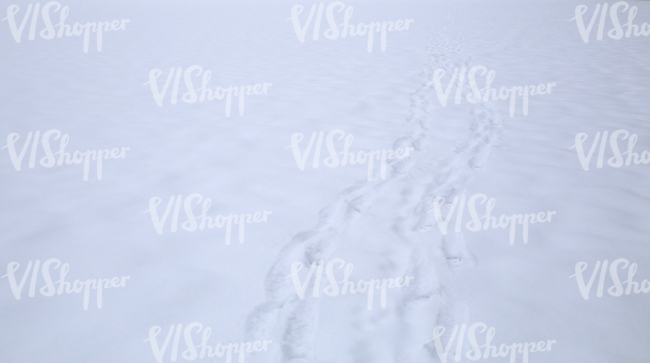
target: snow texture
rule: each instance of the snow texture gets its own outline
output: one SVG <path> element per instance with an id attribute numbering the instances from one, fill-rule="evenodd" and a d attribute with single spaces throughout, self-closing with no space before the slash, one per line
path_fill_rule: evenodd
<path id="1" fill-rule="evenodd" d="M 485 344 L 488 328 L 494 328 L 493 346 L 523 344 L 503 356 L 481 356 L 480 362 L 646 362 L 650 352 L 650 295 L 616 290 L 616 271 L 625 291 L 631 270 L 640 290 L 650 277 L 649 164 L 625 163 L 630 139 L 641 159 L 650 146 L 650 36 L 616 36 L 609 12 L 617 12 L 624 34 L 631 11 L 640 33 L 650 21 L 650 1 L 635 1 L 606 3 L 595 0 L 568 1 L 448 0 L 410 1 L 346 1 L 332 7 L 338 24 L 352 6 L 350 25 L 412 20 L 407 29 L 388 31 L 383 41 L 379 24 L 371 45 L 367 34 L 329 39 L 328 3 L 265 1 L 76 1 L 39 4 L 12 0 L 4 3 L 0 34 L 0 120 L 0 181 L 0 339 L 0 362 L 162 362 L 395 363 L 470 362 L 473 345 L 468 331 L 474 325 L 478 344 Z M 69 7 L 66 24 L 128 19 L 120 30 L 104 31 L 99 52 L 97 33 L 90 31 L 86 52 L 83 35 L 45 38 L 44 17 L 25 16 L 27 9 L 44 11 L 47 4 L 54 25 L 65 6 Z M 472 68 L 480 88 L 494 70 L 493 88 L 554 84 L 546 93 L 511 99 L 470 102 Z M 91 157 L 84 176 L 84 163 L 47 166 L 46 131 L 54 153 L 67 133 L 66 152 L 119 148 L 99 166 Z M 332 140 L 337 152 L 343 152 L 344 136 L 353 135 L 349 152 L 379 150 L 371 173 L 365 164 L 328 166 L 328 134 L 338 129 Z M 122 278 L 123 284 L 71 294 L 48 289 L 44 271 L 47 262 L 56 289 L 64 263 L 69 267 L 65 281 Z M 200 65 L 190 77 L 197 91 L 209 70 L 211 90 L 250 85 L 250 93 L 212 100 L 188 102 L 186 69 Z M 351 264 L 350 282 L 377 280 L 373 291 L 328 295 L 328 261 L 333 261 L 335 279 L 342 281 L 346 264 Z M 209 326 L 208 344 L 223 354 L 202 358 L 200 344 Z M 382 177 L 381 152 L 410 149 L 406 157 L 387 159 Z M 522 353 L 524 344 L 555 341 L 548 350 Z M 410 276 L 409 286 L 381 289 L 382 282 Z M 474 201 L 482 229 L 471 231 L 470 199 Z M 270 341 L 266 350 L 240 352 L 245 343 Z M 199 227 L 206 204 L 215 226 Z M 482 218 L 491 202 L 495 219 L 494 229 Z M 612 140 L 617 140 L 624 165 L 617 166 Z M 528 213 L 548 221 L 523 225 Z M 198 224 L 188 223 L 187 208 L 192 210 Z M 238 223 L 247 214 L 256 222 Z M 579 22 L 575 13 L 586 8 Z"/>

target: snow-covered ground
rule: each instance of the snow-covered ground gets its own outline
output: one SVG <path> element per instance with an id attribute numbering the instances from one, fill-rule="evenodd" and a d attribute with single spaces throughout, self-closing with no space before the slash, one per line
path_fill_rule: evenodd
<path id="1" fill-rule="evenodd" d="M 16 43 L 9 19 L 0 22 L 0 99 L 0 147 L 0 205 L 0 284 L 0 362 L 119 362 L 228 361 L 228 343 L 232 362 L 418 363 L 443 361 L 456 362 L 472 361 L 471 329 L 482 346 L 493 327 L 492 346 L 503 346 L 505 357 L 479 359 L 486 362 L 644 362 L 650 353 L 648 293 L 618 293 L 609 269 L 621 257 L 616 269 L 621 282 L 636 265 L 636 283 L 650 278 L 648 164 L 617 166 L 608 137 L 621 128 L 629 133 L 617 135 L 620 152 L 628 151 L 628 140 L 636 133 L 635 153 L 650 149 L 650 62 L 650 36 L 610 37 L 611 19 L 595 14 L 588 44 L 584 42 L 574 17 L 577 6 L 585 4 L 584 27 L 588 28 L 598 1 L 348 1 L 330 8 L 337 24 L 343 21 L 347 7 L 353 7 L 350 24 L 403 20 L 403 30 L 387 31 L 383 48 L 381 29 L 369 45 L 368 35 L 329 40 L 328 3 L 324 3 L 317 40 L 313 39 L 320 3 L 276 1 L 70 1 L 66 24 L 117 20 L 123 29 L 104 32 L 99 52 L 96 33 L 90 32 L 86 54 L 83 35 L 46 40 L 42 16 L 32 29 L 32 16 L 24 17 L 30 1 L 5 1 L 2 18 L 16 4 L 15 29 L 26 23 Z M 480 89 L 494 70 L 493 88 L 555 84 L 545 94 L 529 96 L 527 116 L 519 95 L 511 115 L 510 99 L 472 103 L 465 96 L 473 93 L 468 77 L 472 67 Z M 43 143 L 22 145 L 47 132 L 53 153 L 67 133 L 66 152 L 119 149 L 102 164 L 100 181 L 96 161 L 91 159 L 84 179 L 84 163 L 49 166 Z M 327 137 L 340 154 L 349 135 L 351 153 L 407 149 L 409 155 L 383 163 L 376 159 L 370 179 L 368 164 L 332 166 Z M 197 90 L 206 71 L 212 72 L 207 85 L 224 99 L 189 102 L 183 71 L 197 64 L 191 79 Z M 76 293 L 58 293 L 60 272 L 69 263 L 66 282 L 106 279 L 99 309 L 97 289 Z M 349 281 L 373 281 L 374 292 L 333 293 L 328 275 L 342 281 L 346 263 L 353 267 Z M 480 218 L 492 204 L 492 214 L 508 226 L 472 231 L 471 199 Z M 525 244 L 523 222 L 511 233 L 510 216 L 543 212 L 548 222 L 529 224 Z M 223 356 L 202 358 L 188 349 L 186 338 L 198 347 L 203 335 Z M 634 24 L 650 23 L 650 2 L 628 1 L 638 8 Z M 456 68 L 465 80 L 460 94 L 452 83 L 445 107 L 440 101 Z M 218 217 L 215 228 L 199 227 L 204 199 L 211 198 L 207 216 Z M 524 343 L 555 341 L 547 351 L 523 353 Z M 244 99 L 232 93 L 230 112 L 225 88 L 251 85 Z M 314 14 L 301 43 L 292 18 L 293 8 L 300 34 L 315 3 Z M 411 277 L 408 286 L 388 288 L 391 279 Z M 233 215 L 248 214 L 257 221 L 239 226 Z M 578 154 L 588 154 L 594 145 L 588 170 L 584 170 Z M 588 264 L 581 275 L 589 295 L 575 274 L 578 262 Z M 52 23 L 57 24 L 62 10 L 50 3 Z M 159 107 L 156 98 L 169 76 L 169 85 Z M 53 284 L 49 289 L 43 272 L 47 260 Z M 620 8 L 618 19 L 625 24 L 631 9 Z M 302 300 L 297 294 L 314 263 Z M 186 220 L 186 207 L 198 220 L 196 228 Z M 436 221 L 435 198 L 445 198 Z M 580 133 L 586 134 L 582 148 L 574 147 Z M 607 143 L 592 141 L 608 131 Z M 439 227 L 450 216 L 445 235 Z M 255 348 L 240 354 L 247 341 Z M 603 21 L 602 40 L 596 40 Z"/>

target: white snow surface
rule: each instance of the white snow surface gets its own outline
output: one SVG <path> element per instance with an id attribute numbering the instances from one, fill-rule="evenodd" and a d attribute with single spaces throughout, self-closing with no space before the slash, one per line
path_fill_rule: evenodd
<path id="1" fill-rule="evenodd" d="M 29 149 L 20 172 L 13 167 L 7 148 L 0 150 L 0 275 L 11 261 L 20 262 L 19 279 L 29 261 L 57 258 L 71 267 L 67 280 L 130 276 L 124 288 L 105 290 L 101 310 L 91 296 L 89 309 L 84 311 L 82 294 L 28 297 L 29 277 L 20 300 L 14 298 L 6 276 L 0 280 L 0 362 L 156 362 L 148 339 L 150 326 L 162 326 L 161 341 L 171 325 L 198 322 L 213 329 L 209 344 L 272 340 L 269 351 L 246 355 L 246 362 L 410 363 L 440 362 L 431 337 L 435 325 L 448 327 L 443 344 L 454 325 L 482 322 L 497 329 L 493 345 L 557 340 L 550 352 L 530 353 L 529 362 L 646 362 L 650 352 L 650 295 L 595 296 L 597 277 L 589 300 L 582 299 L 574 275 L 576 262 L 587 261 L 586 279 L 597 261 L 625 258 L 638 264 L 637 282 L 650 277 L 649 165 L 595 168 L 584 172 L 572 147 L 577 133 L 588 133 L 587 149 L 597 132 L 624 129 L 639 136 L 635 151 L 650 150 L 650 37 L 594 40 L 584 43 L 572 18 L 578 4 L 588 5 L 587 21 L 598 1 L 344 1 L 355 8 L 351 23 L 414 19 L 408 31 L 389 32 L 385 53 L 376 44 L 371 54 L 366 51 L 366 37 L 312 40 L 310 26 L 304 44 L 298 41 L 290 19 L 292 5 L 304 5 L 303 22 L 313 3 L 289 1 L 63 1 L 70 9 L 68 23 L 130 18 L 125 30 L 105 33 L 101 53 L 92 39 L 85 54 L 81 37 L 27 40 L 28 22 L 21 43 L 14 42 L 6 20 L 0 23 L 0 120 L 0 138 L 18 132 L 21 146 L 27 133 L 55 129 L 70 135 L 69 151 L 130 146 L 124 159 L 105 160 L 102 180 L 97 180 L 91 167 L 89 180 L 84 182 L 82 165 L 28 168 Z M 496 199 L 494 215 L 556 211 L 552 222 L 530 225 L 528 243 L 523 245 L 519 228 L 514 245 L 509 245 L 507 228 L 441 234 L 430 211 L 434 198 L 480 194 Z M 212 199 L 211 215 L 273 211 L 266 223 L 246 224 L 245 242 L 224 243 L 224 229 L 156 233 L 147 210 L 151 197 L 161 197 L 160 213 L 172 196 L 196 193 Z M 160 87 L 171 68 L 195 65 L 212 71 L 211 87 L 272 83 L 267 95 L 247 97 L 244 116 L 239 115 L 234 101 L 231 117 L 225 117 L 223 101 L 169 104 L 169 94 L 162 108 L 157 106 L 147 83 L 151 69 L 161 69 Z M 298 298 L 290 277 L 292 263 L 336 259 L 354 264 L 353 281 L 414 275 L 410 287 L 388 290 L 386 309 L 380 308 L 377 290 L 372 311 L 366 309 L 366 294 L 313 297 L 311 284 L 303 301 Z M 436 69 L 446 69 L 445 87 L 454 68 L 480 66 L 496 71 L 495 87 L 556 83 L 551 94 L 531 97 L 528 115 L 523 116 L 519 98 L 514 118 L 509 116 L 508 101 L 454 104 L 455 87 L 446 107 L 442 107 L 430 82 Z M 289 147 L 294 132 L 306 135 L 300 146 L 303 151 L 313 132 L 339 129 L 354 136 L 352 151 L 413 147 L 410 157 L 390 162 L 385 180 L 376 172 L 368 182 L 365 165 L 313 168 L 311 155 L 301 172 Z M 650 2 L 629 1 L 639 9 L 635 23 L 650 22 Z M 508 362 L 510 358 L 488 358 L 484 362 Z M 19 1 L 20 8 L 19 21 L 29 1 Z M 226 362 L 224 358 L 207 358 L 202 361 Z M 178 361 L 185 346 L 181 337 Z"/>

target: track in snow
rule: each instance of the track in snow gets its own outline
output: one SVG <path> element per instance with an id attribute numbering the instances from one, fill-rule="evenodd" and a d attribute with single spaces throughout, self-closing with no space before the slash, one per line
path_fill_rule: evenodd
<path id="1" fill-rule="evenodd" d="M 398 139 L 394 142 L 394 148 L 412 146 L 415 150 L 411 157 L 391 162 L 385 181 L 379 178 L 358 182 L 343 191 L 335 202 L 321 211 L 317 225 L 312 229 L 298 233 L 282 248 L 265 281 L 265 299 L 247 317 L 245 329 L 248 341 L 269 338 L 281 343 L 282 349 L 273 360 L 279 362 L 317 362 L 315 348 L 319 317 L 319 299 L 299 299 L 288 276 L 293 262 L 301 262 L 308 268 L 313 261 L 326 260 L 337 247 L 338 237 L 366 212 L 371 204 L 391 183 L 404 183 L 401 206 L 394 217 L 393 229 L 410 250 L 411 260 L 407 270 L 415 279 L 397 309 L 398 320 L 405 321 L 398 329 L 400 338 L 392 360 L 396 362 L 422 362 L 437 361 L 437 356 L 432 342 L 426 344 L 421 333 L 425 331 L 431 332 L 435 325 L 453 325 L 462 321 L 467 313 L 463 303 L 454 298 L 453 290 L 441 283 L 437 272 L 432 251 L 439 247 L 421 232 L 436 227 L 430 209 L 435 196 L 445 197 L 448 203 L 443 206 L 443 215 L 455 196 L 463 194 L 467 183 L 479 169 L 484 167 L 492 146 L 497 142 L 502 117 L 481 103 L 471 105 L 473 118 L 468 137 L 447 156 L 430 155 L 429 145 L 436 140 L 436 122 L 447 122 L 435 116 L 440 107 L 433 86 L 428 84 L 437 68 L 444 68 L 450 75 L 455 67 L 471 68 L 471 57 L 463 53 L 463 30 L 451 45 L 445 34 L 454 19 L 450 17 L 433 38 L 432 45 L 428 49 L 429 59 L 423 70 L 423 84 L 413 95 L 407 124 L 411 130 L 411 136 Z M 461 232 L 438 236 L 450 269 L 457 272 L 472 264 L 473 258 L 467 249 Z M 372 336 L 363 333 L 381 320 L 359 317 L 353 323 L 359 331 L 359 339 L 354 342 L 353 361 L 362 363 L 371 354 L 365 351 Z M 427 165 L 428 160 L 434 160 L 418 190 L 413 190 L 412 181 L 404 178 L 415 166 Z M 435 317 L 434 322 L 407 316 L 424 313 Z"/>

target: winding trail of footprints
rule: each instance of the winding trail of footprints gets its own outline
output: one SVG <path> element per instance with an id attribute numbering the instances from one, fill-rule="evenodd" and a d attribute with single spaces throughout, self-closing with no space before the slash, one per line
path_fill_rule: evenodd
<path id="1" fill-rule="evenodd" d="M 466 305 L 455 297 L 452 289 L 440 283 L 436 264 L 435 243 L 421 233 L 436 226 L 432 214 L 427 212 L 436 196 L 444 196 L 448 202 L 443 207 L 443 214 L 455 196 L 463 194 L 467 183 L 474 175 L 476 170 L 484 167 L 492 147 L 497 143 L 502 117 L 482 103 L 471 105 L 473 119 L 468 138 L 457 146 L 449 156 L 439 157 L 426 147 L 436 139 L 435 123 L 449 121 L 436 119 L 436 110 L 440 108 L 432 85 L 427 85 L 436 69 L 443 68 L 450 74 L 456 66 L 470 68 L 471 57 L 463 53 L 463 29 L 451 46 L 445 34 L 455 19 L 448 15 L 447 21 L 433 37 L 432 45 L 427 49 L 429 60 L 423 70 L 423 84 L 412 96 L 411 115 L 407 121 L 413 131 L 410 137 L 395 140 L 394 148 L 411 146 L 416 149 L 410 158 L 392 160 L 385 180 L 360 181 L 343 191 L 335 202 L 321 211 L 317 225 L 310 230 L 298 233 L 283 247 L 265 279 L 265 300 L 252 310 L 246 320 L 245 331 L 247 340 L 272 339 L 281 346 L 280 356 L 271 360 L 281 362 L 316 362 L 315 345 L 319 319 L 319 299 L 299 299 L 288 276 L 293 262 L 301 262 L 307 267 L 314 261 L 327 260 L 339 244 L 341 234 L 353 225 L 388 185 L 402 182 L 402 198 L 392 226 L 401 244 L 410 250 L 410 265 L 406 270 L 416 277 L 396 309 L 400 323 L 397 350 L 393 358 L 394 362 L 421 362 L 438 360 L 432 342 L 426 343 L 435 325 L 452 325 L 463 320 L 467 313 Z M 473 263 L 473 257 L 467 249 L 462 233 L 441 235 L 441 247 L 451 272 L 456 272 Z M 385 320 L 387 312 L 374 310 L 370 315 L 357 314 L 351 325 L 359 334 L 352 353 L 354 361 L 363 362 L 371 355 L 368 347 L 370 337 L 363 332 Z M 404 180 L 414 165 L 430 167 L 420 186 L 413 186 L 413 179 Z M 403 322 L 412 313 L 427 312 L 435 321 L 422 320 L 416 324 Z M 429 332 L 425 340 L 421 334 L 424 330 Z"/>

